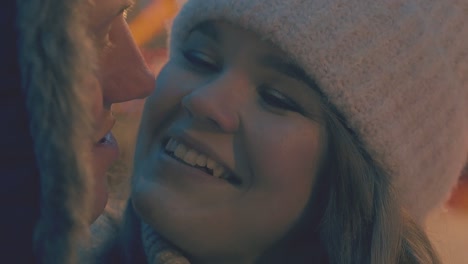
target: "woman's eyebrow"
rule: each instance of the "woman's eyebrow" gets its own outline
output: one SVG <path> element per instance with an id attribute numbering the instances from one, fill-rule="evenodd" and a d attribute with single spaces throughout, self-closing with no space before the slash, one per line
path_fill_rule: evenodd
<path id="1" fill-rule="evenodd" d="M 272 55 L 268 55 L 260 58 L 260 65 L 271 69 L 277 72 L 290 78 L 292 78 L 304 83 L 310 86 L 317 91 L 319 91 L 318 86 L 305 72 L 304 70 L 303 70 L 295 64 L 287 61 L 282 58 Z"/>
<path id="2" fill-rule="evenodd" d="M 221 41 L 220 32 L 214 23 L 210 21 L 206 21 L 206 22 L 201 23 L 194 27 L 189 33 L 189 35 L 195 32 L 198 32 L 213 40 L 217 42 L 219 42 Z"/>

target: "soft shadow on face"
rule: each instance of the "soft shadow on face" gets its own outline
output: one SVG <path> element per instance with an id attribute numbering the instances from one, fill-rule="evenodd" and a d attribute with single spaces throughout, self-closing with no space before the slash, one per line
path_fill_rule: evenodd
<path id="1" fill-rule="evenodd" d="M 219 22 L 206 22 L 195 27 L 183 42 L 172 48 L 170 59 L 158 77 L 155 92 L 148 98 L 143 117 L 135 163 L 135 174 L 132 197 L 135 209 L 144 221 L 188 254 L 193 260 L 203 262 L 248 263 L 253 261 L 288 232 L 300 217 L 309 200 L 325 148 L 326 137 L 323 122 L 319 96 L 308 83 L 302 70 L 289 61 L 282 51 L 252 33 L 231 25 Z"/>
<path id="2" fill-rule="evenodd" d="M 95 132 L 93 137 L 92 164 L 94 183 L 93 221 L 101 214 L 107 202 L 107 184 L 106 171 L 118 157 L 118 145 L 111 131 L 115 123 L 115 119 L 111 113 L 111 104 L 144 97 L 150 94 L 154 86 L 154 78 L 146 66 L 137 46 L 132 39 L 125 17 L 125 12 L 133 2 L 129 0 L 102 0 L 94 2 L 90 9 L 89 30 L 97 49 L 99 58 L 96 76 L 89 76 L 89 82 L 94 88 L 94 93 L 89 95 L 93 102 L 93 109 Z"/>

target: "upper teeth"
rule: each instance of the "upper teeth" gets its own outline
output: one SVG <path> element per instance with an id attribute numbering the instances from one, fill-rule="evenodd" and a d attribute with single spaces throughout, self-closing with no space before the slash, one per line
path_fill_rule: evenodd
<path id="1" fill-rule="evenodd" d="M 201 167 L 205 167 L 213 171 L 213 176 L 220 178 L 225 178 L 227 175 L 225 168 L 212 159 L 203 154 L 201 154 L 197 151 L 188 147 L 182 143 L 179 142 L 172 138 L 171 137 L 165 147 L 166 151 L 173 153 L 173 155 L 184 161 L 186 163 L 192 166 L 196 165 Z"/>

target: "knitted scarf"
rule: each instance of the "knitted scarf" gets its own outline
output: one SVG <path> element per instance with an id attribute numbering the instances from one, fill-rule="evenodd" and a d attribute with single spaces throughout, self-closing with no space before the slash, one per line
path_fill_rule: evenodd
<path id="1" fill-rule="evenodd" d="M 182 255 L 182 253 L 156 233 L 150 226 L 143 222 L 141 222 L 141 236 L 145 253 L 147 258 L 147 264 L 190 264 L 187 258 Z"/>

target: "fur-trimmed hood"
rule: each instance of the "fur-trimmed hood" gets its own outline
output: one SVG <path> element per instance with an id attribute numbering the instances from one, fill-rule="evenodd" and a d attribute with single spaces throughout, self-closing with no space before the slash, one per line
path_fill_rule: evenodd
<path id="1" fill-rule="evenodd" d="M 90 99 L 86 97 L 87 92 L 86 77 L 93 71 L 93 52 L 90 39 L 87 35 L 84 17 L 88 2 L 80 0 L 21 0 L 13 1 L 9 0 L 2 7 L 2 14 L 10 18 L 2 29 L 2 35 L 11 45 L 2 49 L 2 53 L 9 53 L 8 59 L 1 59 L 2 79 L 2 123 L 9 128 L 2 131 L 2 176 L 7 184 L 1 200 L 8 201 L 10 208 L 21 208 L 7 216 L 11 237 L 3 237 L 13 240 L 10 254 L 18 256 L 13 263 L 17 263 L 24 256 L 29 263 L 33 257 L 37 263 L 75 263 L 77 249 L 82 238 L 85 238 L 88 231 L 89 208 L 92 197 L 92 179 L 86 177 L 88 171 L 87 162 L 90 144 L 83 144 L 92 131 Z M 34 239 L 30 237 L 34 227 Z M 10 103 L 4 106 L 3 101 Z"/>

